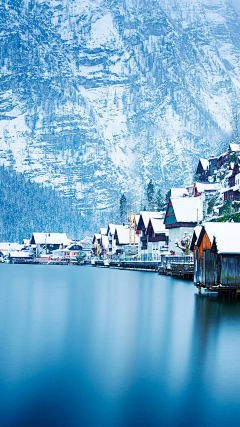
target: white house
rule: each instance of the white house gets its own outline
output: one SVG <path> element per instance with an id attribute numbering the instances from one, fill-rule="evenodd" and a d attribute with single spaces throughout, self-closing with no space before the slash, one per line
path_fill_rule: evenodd
<path id="1" fill-rule="evenodd" d="M 147 248 L 148 242 L 147 244 L 148 239 L 146 233 L 150 218 L 160 219 L 164 219 L 165 215 L 165 212 L 145 211 L 141 211 L 140 214 L 137 226 L 137 233 L 139 237 L 138 251 L 138 255 L 141 260 L 143 260 L 147 258 Z"/>
<path id="2" fill-rule="evenodd" d="M 41 253 L 47 252 L 51 251 L 55 249 L 62 249 L 69 245 L 70 241 L 67 237 L 66 233 L 33 233 L 31 238 L 30 241 L 30 245 L 36 250 L 36 254 L 37 256 Z"/>
<path id="3" fill-rule="evenodd" d="M 104 256 L 108 256 L 109 244 L 109 239 L 107 235 L 103 234 L 102 236 L 101 234 L 101 241 L 100 243 L 102 251 L 102 255 Z M 107 230 L 106 228 L 106 232 L 107 234 Z"/>
<path id="4" fill-rule="evenodd" d="M 203 182 L 205 183 L 197 182 L 194 185 L 193 193 L 194 197 L 201 197 L 202 201 L 208 201 L 216 195 L 216 194 L 220 189 L 220 184 L 218 183 L 211 183 Z"/>
<path id="5" fill-rule="evenodd" d="M 150 218 L 146 232 L 147 240 L 146 259 L 154 261 L 160 260 L 161 254 L 168 252 L 168 241 L 169 231 L 165 227 L 164 220 L 162 219 Z"/>
<path id="6" fill-rule="evenodd" d="M 92 248 L 92 252 L 95 254 L 93 255 L 99 256 L 101 253 L 101 234 L 99 233 L 95 233 L 93 238 L 92 245 L 93 245 Z"/>
<path id="7" fill-rule="evenodd" d="M 52 254 L 53 254 L 52 259 L 56 259 L 57 258 L 71 260 L 76 260 L 77 256 L 82 250 L 83 249 L 82 245 L 76 242 L 75 242 L 62 249 L 58 249 L 53 251 Z"/>
<path id="8" fill-rule="evenodd" d="M 179 198 L 173 198 L 169 200 L 169 202 L 164 221 L 166 227 L 169 231 L 169 251 L 175 253 L 179 253 L 180 251 L 176 246 L 176 241 L 181 242 L 183 238 L 185 233 L 192 234 L 194 229 L 197 225 L 199 221 L 203 220 L 203 207 L 201 199 L 198 197 L 183 197 Z"/>
<path id="9" fill-rule="evenodd" d="M 115 230 L 117 226 L 118 225 L 113 224 L 109 224 L 107 229 L 108 243 L 108 254 L 110 258 L 114 255 L 115 255 L 116 251 L 116 241 L 114 235 L 115 237 Z"/>
<path id="10" fill-rule="evenodd" d="M 102 236 L 106 236 L 107 234 L 107 230 L 109 229 L 105 228 L 100 228 L 100 233 Z"/>
<path id="11" fill-rule="evenodd" d="M 131 228 L 131 231 L 128 226 L 122 225 L 117 225 L 115 231 L 116 252 L 115 251 L 116 255 L 126 255 L 126 253 L 129 255 L 134 254 L 134 255 L 138 253 L 138 246 L 139 236 L 135 234 L 135 232 L 134 228 Z"/>
<path id="12" fill-rule="evenodd" d="M 20 251 L 22 247 L 20 244 L 16 243 L 0 242 L 0 255 L 5 255 L 3 256 L 9 255 L 10 252 L 16 251 Z"/>

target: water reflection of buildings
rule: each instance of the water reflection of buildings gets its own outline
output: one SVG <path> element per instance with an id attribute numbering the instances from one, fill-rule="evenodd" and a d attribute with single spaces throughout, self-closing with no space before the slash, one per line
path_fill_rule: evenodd
<path id="1" fill-rule="evenodd" d="M 240 342 L 239 336 L 240 308 L 240 300 L 232 299 L 221 296 L 195 295 L 195 310 L 191 352 L 192 362 L 189 370 L 188 389 L 191 390 L 193 401 L 205 406 L 204 413 L 210 414 L 208 421 L 210 426 L 217 418 L 222 426 L 221 416 L 225 416 L 222 412 L 225 405 L 233 394 L 239 395 L 240 389 L 238 380 L 239 376 L 239 363 L 238 358 Z"/>
<path id="2" fill-rule="evenodd" d="M 195 360 L 197 360 L 198 366 L 204 369 L 207 357 L 211 351 L 216 353 L 212 355 L 216 361 L 216 357 L 218 349 L 220 336 L 223 331 L 229 330 L 228 333 L 231 333 L 233 324 L 237 325 L 240 320 L 240 300 L 223 296 L 207 295 L 195 295 L 195 309 L 194 330 L 192 339 L 193 351 L 195 354 Z"/>

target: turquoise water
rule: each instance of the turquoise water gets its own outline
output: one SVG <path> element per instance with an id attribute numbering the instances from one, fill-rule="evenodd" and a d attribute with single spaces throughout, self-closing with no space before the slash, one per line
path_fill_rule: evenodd
<path id="1" fill-rule="evenodd" d="M 61 266 L 0 265 L 0 426 L 5 427 L 55 426 L 73 427 L 198 426 L 240 426 L 240 301 L 198 295 L 192 283 L 173 279 L 152 273 L 124 271 L 89 267 Z"/>

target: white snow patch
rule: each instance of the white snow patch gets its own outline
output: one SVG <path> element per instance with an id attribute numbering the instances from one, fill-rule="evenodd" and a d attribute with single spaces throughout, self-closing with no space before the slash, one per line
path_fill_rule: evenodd
<path id="1" fill-rule="evenodd" d="M 90 40 L 87 46 L 88 48 L 93 49 L 99 47 L 109 45 L 107 46 L 116 48 L 121 46 L 117 29 L 114 27 L 112 17 L 110 13 L 109 13 L 99 19 L 94 23 L 92 24 L 91 31 L 91 35 Z"/>

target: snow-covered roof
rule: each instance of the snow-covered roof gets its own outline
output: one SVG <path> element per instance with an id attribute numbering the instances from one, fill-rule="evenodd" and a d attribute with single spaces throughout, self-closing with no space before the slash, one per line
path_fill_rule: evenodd
<path id="1" fill-rule="evenodd" d="M 116 228 L 116 233 L 118 238 L 118 242 L 120 245 L 123 244 L 129 244 L 129 231 L 128 227 L 121 225 L 117 225 Z"/>
<path id="2" fill-rule="evenodd" d="M 145 228 L 147 229 L 150 217 L 151 218 L 160 219 L 164 218 L 165 214 L 165 212 L 163 213 L 164 212 L 148 211 L 143 211 L 139 213 L 141 214 L 140 215 L 139 220 L 141 216 L 142 217 Z"/>
<path id="3" fill-rule="evenodd" d="M 119 246 L 120 245 L 129 245 L 130 243 L 130 231 L 128 227 L 129 226 L 117 225 L 116 228 L 116 232 L 118 239 Z M 131 229 L 131 242 L 133 245 L 134 241 L 134 229 Z M 139 236 L 137 235 L 135 235 L 135 243 L 137 244 L 139 240 Z"/>
<path id="4" fill-rule="evenodd" d="M 232 170 L 230 170 L 226 173 L 225 177 L 225 181 L 228 177 L 229 179 L 232 175 Z"/>
<path id="5" fill-rule="evenodd" d="M 61 254 L 66 252 L 70 250 L 67 248 L 64 249 L 57 249 L 52 251 L 52 254 L 56 255 L 57 254 Z M 45 254 L 42 256 L 46 256 L 46 254 Z M 41 255 L 40 256 L 41 258 Z"/>
<path id="6" fill-rule="evenodd" d="M 107 234 L 107 228 L 100 228 L 100 234 L 104 236 L 108 235 Z"/>
<path id="7" fill-rule="evenodd" d="M 231 151 L 234 152 L 240 151 L 240 144 L 232 143 L 231 142 L 229 146 Z"/>
<path id="8" fill-rule="evenodd" d="M 193 231 L 193 232 L 190 248 L 193 252 L 194 248 L 194 247 L 199 238 L 202 228 L 202 226 L 196 226 Z"/>
<path id="9" fill-rule="evenodd" d="M 137 226 L 140 218 L 140 214 L 136 214 L 138 215 L 135 215 L 136 226 Z M 133 218 L 134 220 L 134 215 Z"/>
<path id="10" fill-rule="evenodd" d="M 153 218 L 149 220 L 150 223 L 150 220 L 155 234 L 163 233 L 167 234 L 169 233 L 168 230 L 166 230 L 165 226 L 164 221 L 163 219 L 159 219 Z"/>
<path id="11" fill-rule="evenodd" d="M 240 254 L 240 239 L 237 237 L 240 236 L 240 223 L 220 223 L 213 222 L 215 223 L 204 223 L 204 227 L 207 234 L 211 243 L 215 240 L 218 253 Z"/>
<path id="12" fill-rule="evenodd" d="M 229 152 L 228 154 L 228 151 L 223 153 L 217 158 L 219 159 L 223 158 L 227 156 L 228 156 Z"/>
<path id="13" fill-rule="evenodd" d="M 101 244 L 105 250 L 106 249 L 109 247 L 109 240 L 108 236 L 102 235 L 101 238 Z"/>
<path id="14" fill-rule="evenodd" d="M 57 249 L 52 251 L 53 254 L 62 253 L 64 253 L 74 251 L 82 250 L 82 245 L 79 243 L 75 243 L 77 242 L 73 243 L 72 243 L 68 246 L 63 249 Z M 79 246 L 79 249 L 73 249 L 74 246 L 77 246 L 75 245 Z"/>
<path id="15" fill-rule="evenodd" d="M 188 195 L 188 190 L 185 188 L 171 188 L 171 198 L 178 197 L 182 197 Z"/>
<path id="16" fill-rule="evenodd" d="M 15 252 L 10 252 L 10 258 L 28 258 L 32 257 L 32 253 L 25 251 L 13 251 Z"/>
<path id="17" fill-rule="evenodd" d="M 224 193 L 229 191 L 231 189 L 229 187 L 225 187 L 221 189 L 220 190 L 220 194 L 224 194 Z"/>
<path id="18" fill-rule="evenodd" d="M 207 191 L 216 191 L 220 189 L 220 184 L 218 183 L 203 183 L 197 182 L 196 185 L 197 191 L 201 193 Z"/>
<path id="19" fill-rule="evenodd" d="M 30 240 L 28 239 L 23 239 L 22 244 L 23 245 L 29 245 Z"/>
<path id="20" fill-rule="evenodd" d="M 100 243 L 100 241 L 102 236 L 100 235 L 102 234 L 96 234 L 98 233 L 94 234 L 93 240 L 93 244 L 95 240 L 99 240 Z"/>
<path id="21" fill-rule="evenodd" d="M 231 190 L 236 191 L 240 191 L 240 186 L 238 185 L 236 185 L 228 189 Z"/>
<path id="22" fill-rule="evenodd" d="M 228 187 L 224 188 L 219 192 L 224 193 L 231 191 L 235 191 L 233 192 L 238 191 L 240 191 L 240 185 L 236 185 L 232 187 Z"/>
<path id="23" fill-rule="evenodd" d="M 4 251 L 8 251 L 8 252 L 12 251 L 16 251 L 20 249 L 21 247 L 21 245 L 17 243 L 0 242 L 0 252 Z"/>
<path id="24" fill-rule="evenodd" d="M 53 245 L 62 244 L 67 245 L 69 244 L 69 240 L 67 237 L 66 233 L 33 233 L 31 240 L 31 242 L 32 242 L 34 238 L 35 244 L 48 244 Z"/>
<path id="25" fill-rule="evenodd" d="M 115 233 L 115 232 L 117 225 L 115 224 L 110 224 L 109 223 L 108 228 L 107 230 L 108 234 L 114 235 Z"/>
<path id="26" fill-rule="evenodd" d="M 66 249 L 71 250 L 82 250 L 83 246 L 80 242 L 73 242 L 69 245 L 68 245 Z M 77 246 L 80 248 L 76 249 L 72 249 L 75 247 L 73 246 Z"/>
<path id="27" fill-rule="evenodd" d="M 194 233 L 195 233 L 197 240 L 199 238 L 202 228 L 202 226 L 197 226 L 194 228 Z"/>
<path id="28" fill-rule="evenodd" d="M 201 158 L 200 157 L 200 161 L 204 170 L 208 169 L 209 167 L 209 161 L 207 159 Z"/>
<path id="29" fill-rule="evenodd" d="M 203 219 L 203 208 L 202 203 L 199 197 L 186 197 L 184 198 L 171 198 L 171 200 L 173 208 L 176 218 L 177 222 L 191 223 L 193 222 L 197 223 L 197 221 L 199 221 Z"/>

